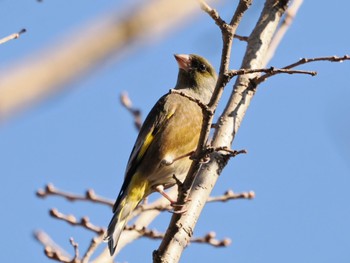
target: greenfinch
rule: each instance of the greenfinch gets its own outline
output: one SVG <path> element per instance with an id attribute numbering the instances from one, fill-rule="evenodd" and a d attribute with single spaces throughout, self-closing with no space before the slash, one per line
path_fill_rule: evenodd
<path id="1" fill-rule="evenodd" d="M 174 176 L 183 183 L 192 162 L 189 156 L 196 149 L 201 131 L 203 119 L 202 109 L 195 100 L 199 100 L 202 104 L 208 104 L 210 100 L 217 81 L 217 74 L 211 64 L 205 59 L 197 55 L 174 54 L 179 67 L 177 82 L 175 88 L 176 92 L 170 92 L 160 98 L 147 116 L 141 128 L 129 158 L 122 186 L 113 208 L 113 216 L 109 224 L 105 239 L 108 243 L 110 254 L 114 254 L 120 236 L 133 211 L 144 198 L 154 192 L 159 192 L 173 204 L 177 203 L 172 201 L 163 190 L 177 184 Z"/>

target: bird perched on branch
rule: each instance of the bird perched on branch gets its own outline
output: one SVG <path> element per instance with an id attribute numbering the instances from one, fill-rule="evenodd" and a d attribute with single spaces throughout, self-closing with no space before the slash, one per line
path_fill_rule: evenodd
<path id="1" fill-rule="evenodd" d="M 177 204 L 163 191 L 177 183 L 173 176 L 183 182 L 192 162 L 189 156 L 196 149 L 203 122 L 203 114 L 199 103 L 208 104 L 216 84 L 217 76 L 215 70 L 207 60 L 197 55 L 174 55 L 179 67 L 178 78 L 175 88 L 176 92 L 170 92 L 159 99 L 148 115 L 140 131 L 128 161 L 123 184 L 113 208 L 114 214 L 110 222 L 105 239 L 108 243 L 110 254 L 114 254 L 120 236 L 133 211 L 144 198 L 154 192 L 159 192 L 173 204 Z"/>

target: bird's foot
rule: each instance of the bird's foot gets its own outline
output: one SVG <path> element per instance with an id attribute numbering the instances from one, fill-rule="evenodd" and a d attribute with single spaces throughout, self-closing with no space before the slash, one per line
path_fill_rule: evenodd
<path id="1" fill-rule="evenodd" d="M 169 211 L 169 212 L 179 214 L 185 213 L 187 210 L 188 209 L 184 207 L 187 202 L 191 200 L 188 197 L 185 201 L 185 203 L 181 203 L 181 204 L 171 198 L 164 190 L 164 186 L 163 185 L 159 185 L 154 189 L 158 192 L 170 202 L 170 206 L 174 208 L 174 209 Z"/>

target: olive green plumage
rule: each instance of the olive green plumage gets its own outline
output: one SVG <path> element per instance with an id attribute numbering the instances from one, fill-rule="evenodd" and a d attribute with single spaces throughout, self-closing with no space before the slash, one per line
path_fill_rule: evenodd
<path id="1" fill-rule="evenodd" d="M 146 118 L 137 138 L 129 159 L 122 187 L 113 208 L 114 215 L 108 227 L 106 239 L 109 245 L 110 255 L 114 254 L 120 235 L 132 212 L 145 197 L 157 190 L 156 186 L 162 186 L 166 189 L 176 184 L 173 175 L 183 182 L 192 162 L 188 156 L 174 161 L 174 159 L 187 154 L 196 149 L 201 129 L 203 118 L 202 111 L 197 103 L 184 96 L 174 93 L 168 93 L 159 99 Z M 207 60 L 197 55 L 175 55 L 179 68 L 177 83 L 175 89 L 180 91 L 193 98 L 207 104 L 210 99 L 215 86 L 217 77 L 214 69 Z"/>

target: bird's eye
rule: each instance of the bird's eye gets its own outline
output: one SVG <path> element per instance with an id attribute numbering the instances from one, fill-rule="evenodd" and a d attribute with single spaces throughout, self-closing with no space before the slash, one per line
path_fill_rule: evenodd
<path id="1" fill-rule="evenodd" d="M 201 65 L 200 63 L 198 68 L 200 72 L 205 72 L 207 68 L 206 65 L 202 64 Z"/>

